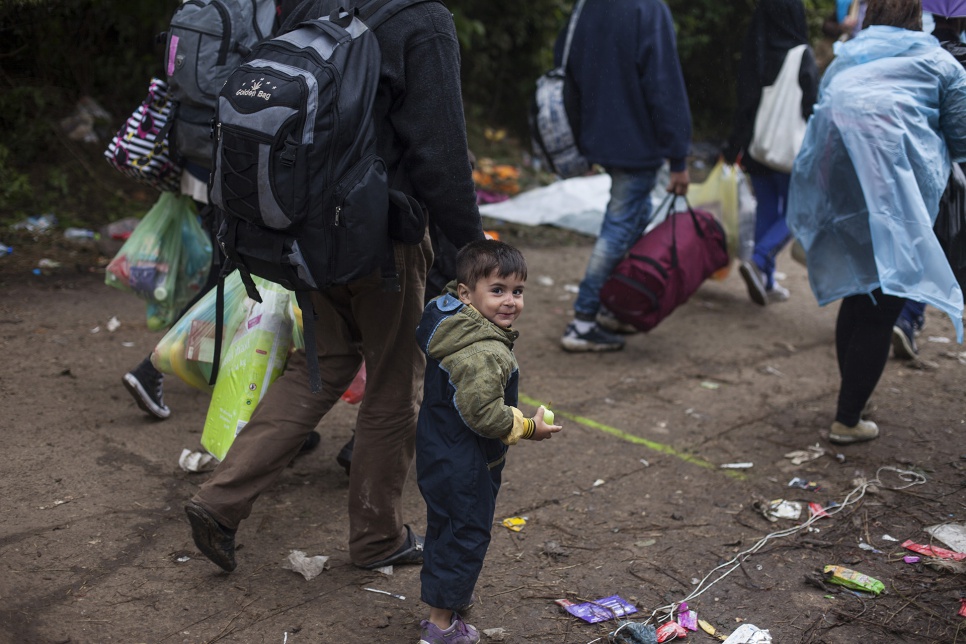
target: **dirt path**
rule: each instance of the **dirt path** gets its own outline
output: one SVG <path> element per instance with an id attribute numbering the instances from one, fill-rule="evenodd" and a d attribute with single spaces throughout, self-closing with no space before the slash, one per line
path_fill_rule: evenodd
<path id="1" fill-rule="evenodd" d="M 868 445 L 834 448 L 819 435 L 831 423 L 838 378 L 832 345 L 835 307 L 817 309 L 803 268 L 783 256 L 793 300 L 761 310 L 750 303 L 738 276 L 706 284 L 692 300 L 651 334 L 630 338 L 626 351 L 608 355 L 567 355 L 557 346 L 590 245 L 531 247 L 523 243 L 531 269 L 518 349 L 528 410 L 551 400 L 566 430 L 552 441 L 512 449 L 497 510 L 498 517 L 526 516 L 528 523 L 518 534 L 497 525 L 470 621 L 482 629 L 503 629 L 503 641 L 564 644 L 592 642 L 614 628 L 613 623 L 591 626 L 560 611 L 553 599 L 593 600 L 617 594 L 640 607 L 638 617 L 697 592 L 688 605 L 726 634 L 745 622 L 769 629 L 776 642 L 966 642 L 959 611 L 964 576 L 903 562 L 899 540 L 929 541 L 922 527 L 963 518 L 966 478 L 962 346 L 927 341 L 926 336 L 953 338 L 950 322 L 930 310 L 918 369 L 892 359 L 874 397 L 882 438 Z M 225 575 L 195 551 L 181 506 L 207 475 L 184 472 L 176 464 L 182 448 L 197 449 L 208 397 L 169 377 L 165 396 L 174 413 L 166 422 L 152 422 L 138 410 L 120 384 L 120 376 L 148 353 L 160 336 L 146 331 L 143 305 L 131 296 L 103 286 L 102 275 L 65 269 L 37 277 L 29 272 L 38 251 L 16 263 L 0 258 L 0 339 L 6 368 L 0 378 L 3 454 L 0 458 L 0 642 L 416 642 L 424 607 L 419 601 L 418 568 L 397 568 L 392 577 L 353 568 L 346 553 L 346 477 L 333 458 L 350 434 L 355 408 L 341 403 L 323 423 L 321 449 L 296 461 L 240 528 L 237 571 Z M 753 508 L 754 501 L 779 499 L 842 503 L 864 478 L 882 481 L 828 519 L 759 546 L 765 534 L 796 525 L 796 521 L 769 522 Z M 882 580 L 887 591 L 877 599 L 815 583 L 824 564 L 842 564 Z M 291 550 L 331 556 L 331 568 L 310 582 L 280 566 Z M 406 515 L 418 529 L 424 525 L 422 502 L 413 480 L 406 494 Z M 784 454 L 817 444 L 828 451 L 816 459 L 796 466 Z M 887 488 L 906 484 L 884 465 L 917 471 L 925 482 L 897 492 Z M 734 572 L 708 586 L 731 566 L 712 571 L 748 549 L 756 549 Z M 816 492 L 786 487 L 797 476 L 821 486 Z M 751 470 L 722 470 L 719 464 L 752 461 Z M 114 333 L 105 329 L 112 315 L 122 323 Z M 389 591 L 406 599 L 368 592 L 365 587 Z M 687 641 L 714 641 L 700 631 Z"/>

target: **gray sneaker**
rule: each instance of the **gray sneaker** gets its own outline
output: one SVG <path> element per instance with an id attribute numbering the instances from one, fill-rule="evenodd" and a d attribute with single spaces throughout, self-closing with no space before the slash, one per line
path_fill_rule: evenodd
<path id="1" fill-rule="evenodd" d="M 776 282 L 771 289 L 766 289 L 766 298 L 769 303 L 773 303 L 784 302 L 788 300 L 790 296 L 790 291 Z"/>
<path id="2" fill-rule="evenodd" d="M 621 337 L 601 329 L 596 322 L 590 330 L 582 334 L 578 333 L 574 323 L 570 323 L 560 341 L 563 349 L 569 352 L 597 352 L 622 350 L 625 343 Z"/>
<path id="3" fill-rule="evenodd" d="M 769 302 L 767 295 L 764 278 L 760 271 L 754 263 L 749 261 L 742 261 L 740 265 L 739 272 L 746 285 L 750 299 L 755 303 L 761 306 L 766 306 Z"/>
<path id="4" fill-rule="evenodd" d="M 879 434 L 879 429 L 875 422 L 868 420 L 860 420 L 857 425 L 853 427 L 849 427 L 837 421 L 833 422 L 829 435 L 830 442 L 840 444 L 845 444 L 868 441 L 877 438 Z"/>

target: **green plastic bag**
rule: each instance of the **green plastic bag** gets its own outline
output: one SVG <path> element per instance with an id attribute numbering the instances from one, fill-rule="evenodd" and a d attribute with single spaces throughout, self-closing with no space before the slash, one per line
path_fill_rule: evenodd
<path id="1" fill-rule="evenodd" d="M 189 196 L 164 191 L 155 204 L 144 217 L 106 269 L 105 284 L 133 293 L 147 302 L 147 327 L 152 330 L 161 330 L 170 326 L 178 313 L 200 290 L 206 281 L 210 268 L 212 252 L 210 239 L 201 226 L 193 201 Z"/>
<path id="2" fill-rule="evenodd" d="M 214 388 L 201 440 L 202 446 L 217 459 L 222 460 L 238 433 L 242 431 L 271 383 L 281 375 L 293 346 L 293 334 L 296 324 L 291 303 L 295 295 L 276 284 L 253 277 L 263 301 L 259 303 L 245 297 L 246 315 L 239 325 L 219 368 L 218 378 Z"/>
<path id="3" fill-rule="evenodd" d="M 189 309 L 170 329 L 154 348 L 151 359 L 156 369 L 164 373 L 174 375 L 190 385 L 204 391 L 212 391 L 209 383 L 214 357 L 214 344 L 216 320 L 217 289 L 212 289 Z M 246 303 L 247 296 L 244 285 L 238 272 L 234 271 L 224 279 L 224 309 L 223 344 L 220 358 L 224 359 L 229 347 L 229 341 L 234 335 L 240 323 L 250 311 L 250 305 Z"/>

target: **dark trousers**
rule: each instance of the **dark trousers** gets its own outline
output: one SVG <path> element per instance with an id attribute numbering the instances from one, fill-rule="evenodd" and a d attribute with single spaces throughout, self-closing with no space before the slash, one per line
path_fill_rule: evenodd
<path id="1" fill-rule="evenodd" d="M 479 577 L 490 540 L 497 495 L 505 462 L 506 447 L 500 440 L 481 437 L 464 426 L 437 427 L 421 418 L 417 434 L 417 476 L 419 487 L 427 507 L 427 527 L 424 548 L 424 561 L 421 573 L 421 600 L 432 607 L 454 610 L 471 603 L 473 590 Z"/>
<path id="2" fill-rule="evenodd" d="M 880 288 L 869 294 L 855 295 L 844 298 L 840 307 L 836 325 L 836 350 L 841 382 L 835 420 L 851 428 L 859 422 L 861 412 L 875 388 L 885 368 L 891 345 L 892 329 L 906 301 L 902 298 L 883 294 Z"/>
<path id="3" fill-rule="evenodd" d="M 307 437 L 349 385 L 365 358 L 367 369 L 366 394 L 359 407 L 349 487 L 349 551 L 352 562 L 363 565 L 383 559 L 397 550 L 407 538 L 401 511 L 402 492 L 414 455 L 415 432 L 425 358 L 415 341 L 415 330 L 421 316 L 426 275 L 432 258 L 428 235 L 420 246 L 395 245 L 396 260 L 400 273 L 401 292 L 386 292 L 380 270 L 345 286 L 330 288 L 311 296 L 317 316 L 315 331 L 322 387 L 320 394 L 311 393 L 304 352 L 293 354 L 282 376 L 273 383 L 221 463 L 193 499 L 224 525 L 234 529 L 248 516 L 257 497 L 271 485 L 294 458 Z"/>

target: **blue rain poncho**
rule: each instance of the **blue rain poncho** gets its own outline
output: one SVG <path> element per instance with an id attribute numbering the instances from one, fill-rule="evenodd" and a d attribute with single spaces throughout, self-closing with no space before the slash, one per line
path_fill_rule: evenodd
<path id="1" fill-rule="evenodd" d="M 820 305 L 881 287 L 884 293 L 925 302 L 949 314 L 962 343 L 963 294 L 932 230 L 940 199 L 949 176 L 951 160 L 966 160 L 966 71 L 931 35 L 892 27 L 872 26 L 840 46 L 820 85 L 819 102 L 807 126 L 804 142 L 792 170 L 787 217 L 788 226 L 806 250 L 810 283 Z"/>

